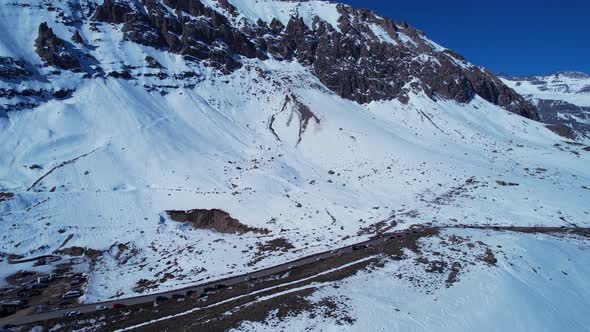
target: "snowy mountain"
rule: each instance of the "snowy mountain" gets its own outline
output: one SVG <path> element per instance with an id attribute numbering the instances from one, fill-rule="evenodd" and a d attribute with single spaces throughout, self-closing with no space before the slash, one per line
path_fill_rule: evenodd
<path id="1" fill-rule="evenodd" d="M 560 138 L 539 122 L 535 109 L 509 86 L 520 88 L 433 42 L 417 29 L 350 6 L 324 1 L 237 0 L 85 0 L 73 1 L 21 0 L 1 3 L 0 14 L 0 130 L 0 287 L 12 286 L 7 278 L 24 269 L 48 272 L 53 265 L 10 264 L 10 260 L 56 254 L 74 269 L 90 274 L 82 301 L 89 302 L 156 292 L 249 271 L 367 239 L 377 233 L 406 228 L 414 224 L 499 224 L 503 225 L 588 226 L 590 190 L 589 147 Z"/>
<path id="2" fill-rule="evenodd" d="M 501 79 L 509 86 L 527 98 L 538 110 L 541 121 L 554 125 L 560 125 L 565 126 L 570 129 L 563 131 L 566 135 L 586 142 L 590 142 L 590 75 L 580 72 L 561 72 L 544 76 L 504 77 Z"/>

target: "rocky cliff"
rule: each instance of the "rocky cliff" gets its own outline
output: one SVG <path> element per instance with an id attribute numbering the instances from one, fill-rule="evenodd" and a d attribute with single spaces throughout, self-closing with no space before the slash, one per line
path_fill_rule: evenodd
<path id="1" fill-rule="evenodd" d="M 505 85 L 491 72 L 470 64 L 461 56 L 430 41 L 424 33 L 403 22 L 399 23 L 378 16 L 373 12 L 340 4 L 336 6 L 338 17 L 336 22 L 328 22 L 313 14 L 304 18 L 298 11 L 293 11 L 285 24 L 276 18 L 252 21 L 239 14 L 240 10 L 226 0 L 207 1 L 209 7 L 198 0 L 133 0 L 127 1 L 105 0 L 95 11 L 91 19 L 97 22 L 119 24 L 126 40 L 182 54 L 188 59 L 203 60 L 226 73 L 233 71 L 242 65 L 241 58 L 276 59 L 287 61 L 298 61 L 306 66 L 330 89 L 342 97 L 362 103 L 380 100 L 400 99 L 405 100 L 410 90 L 420 90 L 432 98 L 452 99 L 461 102 L 467 102 L 477 95 L 520 115 L 533 119 L 539 119 L 536 111 L 519 95 Z"/>

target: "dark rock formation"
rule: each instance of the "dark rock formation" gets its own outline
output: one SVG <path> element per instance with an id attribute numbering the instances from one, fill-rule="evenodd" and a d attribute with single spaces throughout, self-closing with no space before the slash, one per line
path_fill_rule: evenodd
<path id="1" fill-rule="evenodd" d="M 29 109 L 37 106 L 41 103 L 54 99 L 66 99 L 71 97 L 74 91 L 75 90 L 63 89 L 54 90 L 36 89 L 0 88 L 0 97 L 5 99 L 0 105 L 0 111 L 10 112 L 13 111 L 18 111 L 24 109 Z"/>
<path id="2" fill-rule="evenodd" d="M 477 95 L 495 104 L 505 107 L 511 111 L 532 119 L 538 119 L 535 109 L 518 94 L 506 86 L 493 74 L 474 66 L 469 66 L 462 57 L 451 51 L 438 49 L 427 40 L 422 32 L 403 24 L 399 26 L 390 20 L 378 18 L 371 12 L 340 5 L 341 16 L 338 30 L 316 17 L 311 27 L 306 26 L 301 18 L 292 17 L 284 29 L 277 22 L 271 22 L 272 28 L 259 23 L 257 35 L 273 36 L 258 42 L 270 53 L 279 58 L 286 59 L 295 59 L 301 63 L 310 66 L 319 79 L 329 88 L 343 97 L 361 103 L 398 98 L 403 101 L 407 99 L 408 83 L 411 88 L 423 91 L 432 98 L 452 99 L 461 102 L 467 102 Z M 380 26 L 395 43 L 384 43 L 368 26 Z M 410 84 L 413 78 L 419 79 L 414 84 Z"/>
<path id="3" fill-rule="evenodd" d="M 36 53 L 49 65 L 69 70 L 80 68 L 80 62 L 78 58 L 71 53 L 63 40 L 56 36 L 51 28 L 45 22 L 40 24 L 37 38 L 35 42 Z"/>
<path id="4" fill-rule="evenodd" d="M 146 56 L 145 59 L 145 61 L 148 67 L 151 68 L 157 69 L 162 68 L 162 66 L 157 60 L 150 56 Z"/>
<path id="5" fill-rule="evenodd" d="M 574 140 L 576 139 L 576 135 L 574 131 L 569 127 L 563 124 L 548 124 L 550 125 L 546 125 L 546 127 L 558 135 L 563 137 L 566 138 Z"/>
<path id="6" fill-rule="evenodd" d="M 407 101 L 410 91 L 423 92 L 432 98 L 452 99 L 461 102 L 468 102 L 477 95 L 520 115 L 533 119 L 539 119 L 536 111 L 526 100 L 505 85 L 492 73 L 467 63 L 460 55 L 432 44 L 422 32 L 402 22 L 397 24 L 391 20 L 382 18 L 367 10 L 358 10 L 346 5 L 337 5 L 341 15 L 336 28 L 316 16 L 309 27 L 299 16 L 292 16 L 286 26 L 274 18 L 269 24 L 260 20 L 249 24 L 238 21 L 237 9 L 225 0 L 217 0 L 218 7 L 229 13 L 227 17 L 195 0 L 164 0 L 163 4 L 174 10 L 173 14 L 157 0 L 135 0 L 124 3 L 107 0 L 94 11 L 92 20 L 123 25 L 122 29 L 127 40 L 185 55 L 188 60 L 203 61 L 227 74 L 243 65 L 242 57 L 264 59 L 271 57 L 281 60 L 295 60 L 306 66 L 330 89 L 345 98 L 361 103 L 367 103 L 371 101 L 397 99 Z M 387 34 L 386 41 L 379 34 Z"/>
<path id="7" fill-rule="evenodd" d="M 61 249 L 56 250 L 55 249 L 54 254 L 71 256 L 74 257 L 79 257 L 84 256 L 92 260 L 94 260 L 99 257 L 102 253 L 100 251 L 90 248 L 84 247 L 80 247 L 74 246 L 76 247 L 72 247 Z"/>
<path id="8" fill-rule="evenodd" d="M 268 233 L 268 230 L 249 227 L 241 223 L 237 220 L 231 217 L 227 212 L 217 209 L 213 209 L 209 210 L 205 209 L 194 209 L 196 210 L 182 211 L 166 211 L 172 220 L 180 222 L 188 222 L 196 228 L 214 230 L 223 233 L 234 233 L 243 234 L 249 232 L 254 232 L 264 234 Z"/>
<path id="9" fill-rule="evenodd" d="M 585 107 L 574 105 L 565 101 L 553 100 L 538 100 L 536 104 L 542 121 L 551 125 L 550 128 L 563 136 L 574 140 L 578 135 L 590 138 L 590 125 L 584 120 L 590 120 L 590 107 Z"/>
<path id="10" fill-rule="evenodd" d="M 0 202 L 7 201 L 13 198 L 14 196 L 14 194 L 9 192 L 0 192 Z"/>
<path id="11" fill-rule="evenodd" d="M 487 248 L 485 253 L 482 259 L 484 262 L 491 266 L 495 266 L 497 262 L 497 258 L 495 258 L 495 256 L 492 250 L 488 248 Z"/>
<path id="12" fill-rule="evenodd" d="M 252 58 L 256 57 L 265 58 L 264 54 L 258 51 L 249 39 L 238 30 L 232 27 L 230 22 L 222 15 L 207 7 L 197 0 L 165 0 L 164 3 L 175 10 L 176 15 L 172 15 L 159 1 L 147 0 L 125 4 L 110 0 L 105 0 L 103 4 L 99 6 L 91 18 L 96 21 L 123 24 L 124 37 L 128 40 L 144 45 L 183 54 L 189 59 L 209 61 L 211 65 L 225 72 L 230 72 L 240 67 L 241 63 L 236 59 L 237 55 Z M 228 2 L 223 4 L 231 6 Z"/>
<path id="13" fill-rule="evenodd" d="M 9 57 L 0 57 L 0 79 L 5 80 L 10 80 L 17 79 L 23 77 L 31 76 L 32 74 L 26 67 L 22 61 Z"/>
<path id="14" fill-rule="evenodd" d="M 121 71 L 115 71 L 109 72 L 107 76 L 115 78 L 119 78 L 127 80 L 129 80 L 133 79 L 133 77 L 128 71 L 124 70 L 119 70 Z"/>
<path id="15" fill-rule="evenodd" d="M 299 120 L 298 127 L 298 136 L 297 145 L 301 142 L 303 135 L 312 119 L 318 126 L 321 121 L 311 110 L 308 106 L 299 101 L 294 94 L 285 95 L 285 100 L 281 109 L 278 113 L 272 115 L 269 121 L 268 128 L 277 140 L 281 142 L 281 139 L 275 130 L 273 126 L 276 120 L 276 116 L 284 112 L 290 112 L 289 119 L 285 125 L 289 126 L 293 125 L 293 118 L 295 114 Z"/>
<path id="16" fill-rule="evenodd" d="M 78 30 L 76 30 L 70 39 L 74 42 L 81 45 L 85 45 L 85 41 L 84 40 L 80 34 Z"/>

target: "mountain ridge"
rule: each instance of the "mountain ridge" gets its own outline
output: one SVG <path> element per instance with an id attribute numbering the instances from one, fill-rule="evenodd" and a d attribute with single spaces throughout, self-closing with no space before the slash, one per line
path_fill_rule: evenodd
<path id="1" fill-rule="evenodd" d="M 260 19 L 255 22 L 250 18 L 237 15 L 238 10 L 231 2 L 239 4 L 246 13 L 254 5 L 252 1 L 220 0 L 197 1 L 154 0 L 128 1 L 106 0 L 100 4 L 88 3 L 85 14 L 81 7 L 76 19 L 67 17 L 66 25 L 73 26 L 81 24 L 84 13 L 89 21 L 120 25 L 125 40 L 180 54 L 187 60 L 202 61 L 227 74 L 243 65 L 239 57 L 264 59 L 271 58 L 286 61 L 297 61 L 310 69 L 328 88 L 343 97 L 361 103 L 398 98 L 405 102 L 410 90 L 423 91 L 430 97 L 456 100 L 465 103 L 477 95 L 520 115 L 538 120 L 537 112 L 519 95 L 505 85 L 492 73 L 469 63 L 461 56 L 432 42 L 420 31 L 402 22 L 400 26 L 388 18 L 382 18 L 367 10 L 353 8 L 347 5 L 315 0 L 302 2 L 278 2 L 291 5 L 280 16 L 289 17 L 285 24 L 273 16 L 268 24 Z M 79 45 L 77 57 L 62 51 L 62 57 L 68 56 L 69 60 L 48 57 L 56 51 L 43 54 L 38 46 L 37 53 L 50 64 L 64 63 L 63 69 L 77 66 L 89 45 Z M 40 24 L 39 41 L 49 38 Z M 302 16 L 300 6 L 310 5 L 309 13 Z M 80 32 L 75 28 L 72 36 L 81 39 Z M 71 36 L 62 36 L 56 40 L 69 40 Z M 325 21 L 319 16 L 328 17 L 332 22 Z M 262 4 L 276 3 L 268 0 Z"/>
<path id="2" fill-rule="evenodd" d="M 559 130 L 570 138 L 590 142 L 590 75 L 579 71 L 562 71 L 546 75 L 514 76 L 502 76 L 503 81 L 521 94 L 539 110 L 540 120 L 554 126 L 561 126 Z"/>
<path id="3" fill-rule="evenodd" d="M 89 275 L 80 302 L 88 303 L 175 289 L 275 265 L 303 256 L 361 242 L 377 234 L 423 224 L 442 225 L 587 225 L 590 179 L 587 146 L 555 135 L 537 121 L 528 103 L 492 74 L 462 59 L 404 23 L 393 23 L 368 12 L 342 7 L 351 16 L 340 22 L 337 5 L 321 1 L 292 2 L 241 0 L 152 2 L 153 15 L 148 16 L 142 1 L 75 1 L 21 0 L 0 6 L 0 30 L 11 32 L 0 35 L 0 193 L 0 286 L 18 291 L 23 285 L 13 283 L 21 269 L 43 274 L 62 268 Z M 217 211 L 216 218 L 237 227 L 197 227 L 172 219 L 165 211 Z M 7 257 L 32 257 L 55 254 L 61 261 L 41 266 L 9 264 Z M 158 49 L 145 43 L 164 43 L 161 27 L 167 27 L 170 42 Z M 48 305 L 59 307 L 60 294 Z M 79 64 L 66 61 L 71 55 L 80 60 Z"/>

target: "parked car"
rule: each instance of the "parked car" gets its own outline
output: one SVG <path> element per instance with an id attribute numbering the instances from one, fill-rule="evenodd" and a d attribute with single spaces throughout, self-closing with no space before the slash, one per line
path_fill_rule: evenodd
<path id="1" fill-rule="evenodd" d="M 37 283 L 42 284 L 50 282 L 51 280 L 50 276 L 42 276 L 44 277 L 40 277 L 37 279 Z"/>
<path id="2" fill-rule="evenodd" d="M 46 284 L 35 282 L 30 285 L 30 289 L 39 289 L 46 288 L 49 286 Z"/>
<path id="3" fill-rule="evenodd" d="M 108 309 L 109 308 L 103 305 L 99 305 L 97 306 L 96 306 L 95 310 L 98 311 L 103 311 Z"/>
<path id="4" fill-rule="evenodd" d="M 117 309 L 123 308 L 127 306 L 126 305 L 121 303 L 114 303 L 112 306 L 112 308 Z"/>
<path id="5" fill-rule="evenodd" d="M 161 296 L 157 296 L 156 298 L 156 302 L 160 302 L 167 301 L 168 299 L 168 297 L 160 295 Z"/>
<path id="6" fill-rule="evenodd" d="M 78 311 L 69 311 L 64 314 L 64 317 L 76 317 L 80 315 L 80 312 Z"/>
<path id="7" fill-rule="evenodd" d="M 215 293 L 216 288 L 211 286 L 210 286 L 203 288 L 203 293 Z"/>
<path id="8" fill-rule="evenodd" d="M 70 290 L 66 292 L 63 296 L 64 299 L 69 298 L 75 298 L 79 297 L 83 295 L 83 293 L 79 290 L 73 289 L 75 290 Z"/>
<path id="9" fill-rule="evenodd" d="M 188 290 L 186 293 L 186 296 L 189 297 L 194 296 L 192 295 L 196 294 L 196 291 L 192 290 Z"/>
<path id="10" fill-rule="evenodd" d="M 207 287 L 205 287 L 201 293 L 200 292 L 199 298 L 203 298 L 216 293 L 217 292 L 215 287 L 211 286 Z"/>
<path id="11" fill-rule="evenodd" d="M 184 295 L 176 293 L 172 295 L 172 298 L 175 299 L 184 298 Z"/>

